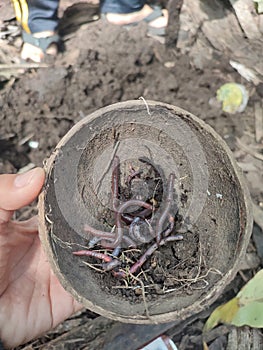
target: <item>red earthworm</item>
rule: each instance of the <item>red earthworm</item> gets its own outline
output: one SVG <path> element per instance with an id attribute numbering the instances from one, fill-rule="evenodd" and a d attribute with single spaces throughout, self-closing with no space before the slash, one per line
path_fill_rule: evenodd
<path id="1" fill-rule="evenodd" d="M 113 248 L 120 246 L 123 238 L 123 231 L 121 223 L 121 216 L 124 210 L 133 205 L 144 207 L 144 208 L 153 210 L 151 204 L 142 201 L 137 199 L 131 199 L 120 206 L 117 212 L 116 219 L 116 226 L 117 232 L 114 234 L 107 232 L 99 230 L 97 230 L 87 224 L 84 226 L 84 230 L 90 233 L 94 236 L 104 239 L 113 241 L 112 243 L 108 243 L 106 247 Z M 133 240 L 132 243 L 134 243 Z"/>
<path id="2" fill-rule="evenodd" d="M 154 251 L 158 249 L 158 245 L 159 244 L 155 243 L 154 244 L 150 246 L 140 258 L 137 262 L 132 265 L 129 271 L 131 274 L 135 273 L 138 269 L 140 267 L 145 263 L 148 258 L 148 257 L 152 255 Z"/>
<path id="3" fill-rule="evenodd" d="M 110 247 L 114 248 L 120 245 L 122 241 L 123 237 L 123 231 L 121 223 L 121 216 L 124 210 L 133 205 L 140 206 L 147 208 L 151 208 L 153 207 L 149 204 L 145 202 L 138 200 L 129 200 L 121 205 L 118 210 L 117 212 L 116 219 L 116 227 L 117 229 L 116 234 L 111 233 L 95 229 L 87 224 L 85 224 L 84 229 L 86 231 L 90 233 L 94 236 L 104 239 L 113 241 L 114 242 L 108 244 L 109 249 Z"/>
<path id="4" fill-rule="evenodd" d="M 153 210 L 152 204 L 151 206 L 149 203 L 139 200 L 135 199 L 130 199 L 122 204 L 118 209 L 118 211 L 117 211 L 119 215 L 123 213 L 128 207 L 133 206 L 138 206 Z"/>
<path id="5" fill-rule="evenodd" d="M 179 240 L 183 240 L 183 235 L 177 234 L 175 235 L 174 235 L 166 237 L 162 240 L 161 239 L 160 245 L 162 245 L 168 242 L 171 242 Z"/>
<path id="6" fill-rule="evenodd" d="M 111 254 L 112 259 L 113 260 L 102 265 L 104 271 L 109 271 L 116 267 L 120 265 L 122 263 L 117 259 L 113 259 L 116 258 L 119 256 L 121 249 L 120 245 L 113 250 Z"/>
<path id="7" fill-rule="evenodd" d="M 112 233 L 99 230 L 96 229 L 92 227 L 85 223 L 84 230 L 90 233 L 94 236 L 104 239 L 112 240 L 115 239 L 115 234 Z"/>
<path id="8" fill-rule="evenodd" d="M 176 236 L 171 236 L 164 238 L 160 241 L 159 246 L 156 242 L 147 249 L 146 251 L 140 258 L 137 262 L 132 265 L 128 272 L 122 271 L 112 271 L 114 277 L 120 278 L 124 278 L 128 276 L 127 275 L 136 273 L 137 271 L 146 261 L 158 248 L 158 247 L 163 245 L 167 243 L 167 242 L 171 242 L 184 239 L 182 235 L 174 235 Z"/>
<path id="9" fill-rule="evenodd" d="M 118 256 L 122 243 L 124 242 L 129 246 L 136 247 L 136 243 L 129 237 L 124 235 L 122 224 L 121 220 L 126 221 L 130 226 L 131 231 L 139 241 L 141 238 L 139 230 L 135 232 L 135 228 L 139 228 L 138 224 L 139 220 L 143 220 L 147 222 L 146 218 L 153 212 L 153 206 L 146 202 L 140 200 L 132 199 L 120 204 L 118 190 L 119 192 L 119 173 L 120 161 L 118 156 L 115 156 L 113 161 L 112 180 L 112 204 L 115 215 L 115 220 L 116 228 L 115 233 L 107 232 L 95 229 L 86 224 L 84 228 L 85 230 L 93 235 L 96 240 L 95 245 L 99 240 L 101 246 L 107 249 L 114 248 L 111 256 L 98 252 L 90 250 L 82 250 L 77 252 L 73 252 L 74 255 L 85 255 L 100 259 L 104 262 L 102 265 L 104 271 L 108 271 L 113 270 L 112 273 L 115 277 L 125 278 L 129 273 L 133 274 L 138 270 L 160 245 L 164 245 L 165 243 L 183 239 L 182 235 L 169 236 L 174 227 L 174 217 L 169 213 L 172 203 L 175 174 L 171 173 L 169 177 L 167 196 L 163 211 L 156 223 L 156 229 L 155 231 L 149 223 L 149 231 L 152 236 L 156 236 L 156 242 L 147 249 L 137 262 L 134 263 L 127 272 L 123 271 L 116 271 L 112 269 L 122 264 L 119 260 L 114 258 Z M 146 208 L 138 212 L 138 209 L 133 215 L 124 213 L 125 210 L 132 206 Z M 169 223 L 168 227 L 163 231 L 164 222 L 168 219 Z M 134 176 L 139 175 L 134 173 Z"/>
<path id="10" fill-rule="evenodd" d="M 119 210 L 117 210 L 119 203 L 118 193 L 119 189 L 119 180 L 120 164 L 120 160 L 119 158 L 116 154 L 113 160 L 112 180 L 111 184 L 112 190 L 112 203 L 113 209 L 116 213 Z M 126 213 L 122 213 L 122 219 L 126 224 L 130 224 L 133 220 L 135 218 L 131 215 Z M 147 208 L 135 216 L 141 216 L 139 217 L 145 218 L 149 216 L 152 212 L 152 208 Z M 131 174 L 131 179 L 141 173 L 141 171 L 134 171 L 132 175 Z"/>
<path id="11" fill-rule="evenodd" d="M 141 218 L 144 219 L 151 215 L 153 210 L 153 206 L 152 208 L 146 208 L 140 212 L 139 212 L 135 215 Z"/>
<path id="12" fill-rule="evenodd" d="M 120 265 L 122 263 L 118 260 L 116 259 L 114 259 L 112 257 L 102 253 L 94 251 L 88 250 L 83 250 L 79 251 L 73 252 L 74 255 L 81 256 L 88 256 L 96 258 L 104 261 L 106 263 L 102 264 L 102 267 L 104 271 L 109 271 L 116 267 Z"/>
<path id="13" fill-rule="evenodd" d="M 123 230 L 121 222 L 121 217 L 117 211 L 116 220 L 116 227 L 115 238 L 113 242 L 109 244 L 110 247 L 115 248 L 121 245 L 123 237 Z"/>
<path id="14" fill-rule="evenodd" d="M 125 179 L 126 184 L 129 184 L 130 183 L 132 179 L 141 174 L 142 174 L 143 171 L 142 170 L 138 170 L 136 171 L 132 166 L 130 170 L 133 172 L 127 177 L 126 181 Z"/>
<path id="15" fill-rule="evenodd" d="M 124 235 L 123 238 L 123 240 L 126 244 L 126 246 L 135 248 L 138 245 L 129 237 Z M 115 248 L 112 243 L 111 243 L 107 240 L 101 240 L 100 244 L 103 248 L 107 249 L 111 249 Z"/>
<path id="16" fill-rule="evenodd" d="M 129 271 L 131 274 L 135 273 L 138 269 L 139 268 L 145 263 L 149 256 L 151 256 L 155 250 L 157 250 L 159 246 L 166 244 L 168 242 L 180 240 L 184 239 L 182 235 L 176 235 L 174 236 L 170 236 L 162 239 L 159 244 L 157 242 L 155 243 L 146 250 L 145 252 L 136 263 L 132 265 Z"/>
<path id="17" fill-rule="evenodd" d="M 100 245 L 105 248 L 114 248 L 121 244 L 121 239 L 123 238 L 128 246 L 132 246 L 132 247 L 136 246 L 136 245 L 133 240 L 128 237 L 123 237 L 122 229 L 121 227 L 117 228 L 117 235 L 113 233 L 98 230 L 92 227 L 85 223 L 84 230 L 90 233 L 94 236 L 99 238 L 99 240 L 95 243 L 99 243 L 97 242 L 101 240 Z"/>
<path id="18" fill-rule="evenodd" d="M 111 262 L 112 261 L 112 257 L 111 257 L 106 254 L 105 254 L 98 252 L 90 250 L 83 250 L 79 251 L 73 252 L 74 255 L 81 256 L 88 256 L 96 258 L 102 260 L 107 263 Z"/>
<path id="19" fill-rule="evenodd" d="M 174 186 L 175 174 L 171 173 L 169 177 L 168 188 L 167 194 L 166 205 L 163 212 L 160 217 L 156 225 L 157 226 L 156 233 L 156 238 L 157 244 L 159 244 L 161 240 L 161 236 L 163 229 L 163 225 L 168 215 L 171 205 L 173 198 L 173 190 Z"/>
<path id="20" fill-rule="evenodd" d="M 122 213 L 121 217 L 124 222 L 129 225 L 130 224 L 132 223 L 135 217 L 139 217 L 143 219 L 147 218 L 148 216 L 152 214 L 152 209 L 150 208 L 146 208 L 139 212 L 134 213 L 132 214 Z"/>
<path id="21" fill-rule="evenodd" d="M 121 270 L 117 271 L 111 270 L 113 271 L 111 271 L 114 277 L 119 278 L 125 278 L 127 275 L 125 271 L 119 271 Z"/>
<path id="22" fill-rule="evenodd" d="M 112 260 L 112 261 L 102 264 L 102 267 L 104 271 L 110 271 L 116 267 L 122 264 L 121 263 L 119 260 L 115 259 Z"/>
<path id="23" fill-rule="evenodd" d="M 134 218 L 133 216 L 129 214 L 123 213 L 121 216 L 123 223 L 124 221 L 127 225 L 131 224 L 134 219 Z"/>
<path id="24" fill-rule="evenodd" d="M 118 246 L 115 248 L 114 249 L 111 254 L 111 256 L 116 257 L 118 257 L 120 253 L 121 249 L 121 248 L 122 247 Z"/>
<path id="25" fill-rule="evenodd" d="M 111 183 L 112 191 L 112 203 L 113 209 L 117 216 L 117 209 L 119 205 L 118 190 L 119 192 L 119 182 L 120 160 L 118 156 L 116 154 L 113 160 L 113 164 L 112 169 L 113 167 L 112 174 L 112 179 Z M 130 224 L 133 220 L 134 218 L 129 214 L 125 214 L 123 213 L 121 218 L 126 224 Z"/>
<path id="26" fill-rule="evenodd" d="M 172 231 L 174 227 L 174 218 L 170 213 L 169 216 L 169 224 L 167 229 L 162 232 L 162 236 L 165 237 L 167 237 Z"/>
<path id="27" fill-rule="evenodd" d="M 140 206 L 146 208 L 152 208 L 152 206 L 144 201 L 132 199 L 133 200 L 129 200 L 123 203 L 118 209 L 116 217 L 116 227 L 117 229 L 116 234 L 114 238 L 115 238 L 113 242 L 108 244 L 108 246 L 114 248 L 121 244 L 123 237 L 123 231 L 121 223 L 121 216 L 124 210 L 131 206 Z M 109 236 L 105 237 L 104 235 L 104 238 L 109 238 Z"/>

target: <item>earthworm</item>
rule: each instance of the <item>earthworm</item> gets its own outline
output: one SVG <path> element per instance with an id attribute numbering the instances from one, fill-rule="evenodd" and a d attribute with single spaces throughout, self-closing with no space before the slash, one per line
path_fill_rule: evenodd
<path id="1" fill-rule="evenodd" d="M 90 233 L 94 236 L 98 237 L 102 239 L 113 240 L 115 239 L 115 234 L 112 233 L 99 230 L 96 229 L 87 224 L 85 224 L 84 229 L 85 231 Z"/>
<path id="2" fill-rule="evenodd" d="M 140 212 L 135 215 L 138 216 L 139 216 L 139 217 L 144 219 L 151 215 L 153 210 L 153 206 L 152 208 L 146 208 Z"/>
<path id="3" fill-rule="evenodd" d="M 113 276 L 117 278 L 123 278 L 127 277 L 127 273 L 124 271 L 117 270 L 119 271 L 117 271 L 113 270 L 111 271 Z"/>
<path id="4" fill-rule="evenodd" d="M 132 247 L 134 248 L 138 245 L 129 237 L 124 235 L 123 237 L 123 241 L 125 242 L 128 247 Z M 100 244 L 103 248 L 110 249 L 115 248 L 112 243 L 109 243 L 109 240 L 101 240 Z"/>
<path id="5" fill-rule="evenodd" d="M 171 242 L 179 240 L 183 240 L 183 235 L 177 234 L 175 235 L 174 235 L 166 237 L 162 240 L 161 239 L 160 245 L 166 244 L 167 242 Z"/>
<path id="6" fill-rule="evenodd" d="M 121 249 L 120 245 L 119 247 L 118 245 L 113 251 L 111 254 L 112 256 L 117 257 L 119 256 Z"/>
<path id="7" fill-rule="evenodd" d="M 123 212 L 121 217 L 123 222 L 124 221 L 126 224 L 130 225 L 133 221 L 135 217 L 139 217 L 143 219 L 145 219 L 152 214 L 153 210 L 150 208 L 146 208 L 142 210 L 142 211 L 134 213 L 134 215 L 128 214 Z"/>
<path id="8" fill-rule="evenodd" d="M 114 248 L 120 245 L 122 241 L 123 237 L 123 230 L 121 222 L 121 217 L 123 213 L 128 207 L 133 206 L 140 206 L 145 208 L 149 208 L 153 209 L 151 205 L 143 201 L 134 199 L 132 199 L 125 202 L 118 208 L 116 218 L 116 233 L 114 237 L 114 241 L 113 242 L 108 244 L 108 247 Z M 111 240 L 113 236 L 105 235 L 103 231 L 103 236 L 101 236 L 105 239 L 109 239 Z"/>
<path id="9" fill-rule="evenodd" d="M 135 199 L 131 199 L 125 202 L 119 207 L 117 211 L 119 215 L 123 213 L 128 207 L 133 206 L 138 206 L 143 207 L 147 209 L 153 209 L 152 205 L 146 202 L 139 200 Z"/>
<path id="10" fill-rule="evenodd" d="M 144 254 L 140 257 L 138 261 L 131 266 L 128 272 L 128 274 L 134 274 L 146 261 L 158 248 L 158 247 L 163 245 L 167 243 L 167 242 L 171 242 L 181 240 L 183 239 L 183 235 L 177 235 L 173 236 L 169 236 L 162 239 L 159 243 L 159 244 L 156 242 L 147 249 Z M 116 277 L 121 278 L 125 278 L 127 275 L 127 273 L 123 271 L 113 271 L 113 275 Z"/>
<path id="11" fill-rule="evenodd" d="M 120 245 L 122 241 L 123 237 L 123 229 L 121 223 L 121 214 L 120 210 L 124 210 L 128 207 L 132 205 L 137 205 L 142 204 L 140 205 L 148 207 L 151 206 L 147 203 L 141 201 L 135 200 L 131 200 L 129 201 L 124 203 L 116 214 L 116 232 L 115 234 L 96 229 L 85 223 L 84 230 L 101 239 L 108 240 L 106 241 L 111 241 L 111 243 L 107 243 L 101 242 L 102 246 L 110 248 L 114 248 Z M 128 238 L 125 238 L 126 242 L 128 241 L 128 245 L 130 246 L 134 246 L 134 242 Z"/>
<path id="12" fill-rule="evenodd" d="M 154 252 L 154 251 L 158 249 L 159 245 L 161 246 L 169 242 L 180 240 L 184 239 L 182 235 L 176 235 L 174 236 L 170 236 L 162 239 L 159 244 L 157 242 L 150 246 L 140 258 L 137 262 L 132 265 L 129 271 L 131 274 L 135 273 L 138 269 L 139 268 L 145 263 L 149 256 L 151 256 Z"/>
<path id="13" fill-rule="evenodd" d="M 119 260 L 115 259 L 113 259 L 113 260 L 107 263 L 103 264 L 102 265 L 103 270 L 106 271 L 110 271 L 114 269 L 116 267 L 122 264 L 121 263 Z"/>
<path id="14" fill-rule="evenodd" d="M 119 188 L 119 174 L 120 160 L 119 158 L 116 154 L 113 160 L 112 180 L 111 182 L 112 192 L 112 204 L 114 212 L 117 213 L 119 204 L 118 192 Z M 123 221 L 127 224 L 129 224 L 133 221 L 134 217 L 131 215 L 123 212 L 121 217 Z M 150 215 L 152 211 L 153 210 L 147 209 L 146 209 L 140 213 L 141 217 L 146 217 Z M 134 172 L 133 176 L 136 176 L 138 172 Z"/>
<path id="15" fill-rule="evenodd" d="M 141 200 L 133 199 L 128 200 L 124 203 L 120 203 L 119 196 L 119 183 L 120 159 L 116 155 L 113 160 L 112 181 L 111 185 L 112 191 L 112 205 L 115 215 L 115 224 L 116 228 L 114 233 L 102 231 L 94 228 L 86 224 L 83 229 L 94 236 L 89 242 L 93 245 L 100 242 L 100 245 L 106 249 L 113 249 L 111 256 L 91 250 L 83 250 L 72 253 L 75 255 L 84 255 L 103 260 L 102 267 L 104 271 L 112 271 L 113 276 L 123 278 L 127 277 L 127 273 L 134 274 L 158 248 L 160 246 L 170 242 L 183 239 L 182 235 L 169 236 L 174 228 L 174 216 L 171 215 L 170 210 L 172 205 L 175 174 L 171 173 L 169 177 L 168 184 L 167 197 L 165 202 L 164 209 L 156 223 L 156 229 L 154 230 L 151 224 L 146 218 L 152 213 L 154 206 Z M 149 227 L 149 231 L 152 237 L 156 237 L 156 242 L 149 247 L 139 259 L 138 261 L 133 264 L 127 272 L 119 270 L 115 272 L 114 268 L 122 264 L 118 259 L 123 241 L 127 246 L 136 247 L 136 243 L 133 238 L 142 243 L 146 242 L 146 238 L 141 234 L 139 225 L 140 221 L 148 223 Z M 124 234 L 124 230 L 122 226 L 122 220 L 130 225 L 129 230 L 132 238 Z M 131 206 L 140 207 L 132 215 L 124 212 Z M 167 218 L 169 223 L 166 229 L 162 229 Z M 139 173 L 134 171 L 131 179 Z"/>
<path id="16" fill-rule="evenodd" d="M 174 218 L 170 213 L 169 215 L 169 224 L 167 229 L 162 232 L 163 237 L 167 237 L 172 231 L 174 227 Z"/>
<path id="17" fill-rule="evenodd" d="M 120 265 L 121 263 L 119 260 L 115 259 L 112 258 L 112 257 L 102 253 L 90 250 L 83 250 L 79 251 L 73 252 L 74 255 L 79 256 L 88 256 L 96 258 L 104 261 L 106 263 L 102 264 L 102 267 L 104 271 L 109 271 L 116 267 Z"/>
<path id="18" fill-rule="evenodd" d="M 120 245 L 121 245 L 122 240 L 123 236 L 123 230 L 121 222 L 121 217 L 117 211 L 116 218 L 116 230 L 115 239 L 110 246 L 113 246 L 111 247 L 115 248 Z"/>
<path id="19" fill-rule="evenodd" d="M 102 260 L 107 263 L 110 263 L 112 260 L 112 258 L 106 254 L 105 254 L 91 250 L 83 250 L 79 251 L 73 252 L 74 255 L 81 256 L 88 256 L 96 258 Z"/>
<path id="20" fill-rule="evenodd" d="M 168 188 L 167 194 L 166 205 L 163 212 L 160 217 L 156 225 L 157 226 L 156 231 L 156 238 L 157 244 L 160 244 L 162 231 L 163 231 L 163 225 L 167 217 L 170 210 L 171 205 L 173 197 L 173 190 L 174 186 L 175 174 L 173 173 L 171 173 L 169 177 Z"/>
<path id="21" fill-rule="evenodd" d="M 131 165 L 130 169 L 131 173 L 127 178 L 125 181 L 126 184 L 130 184 L 131 180 L 137 176 L 141 174 L 142 174 L 142 170 L 138 170 L 136 171 Z"/>
<path id="22" fill-rule="evenodd" d="M 117 259 L 115 259 L 111 258 L 113 259 L 109 262 L 102 264 L 102 267 L 104 271 L 109 271 L 120 265 L 122 263 Z M 111 254 L 111 257 L 113 257 L 117 258 L 119 256 L 121 249 L 121 247 L 119 246 L 115 248 Z"/>
<path id="23" fill-rule="evenodd" d="M 123 213 L 121 217 L 123 222 L 127 224 L 128 225 L 132 223 L 134 219 L 134 218 L 133 216 L 129 214 Z"/>
<path id="24" fill-rule="evenodd" d="M 136 272 L 146 261 L 148 258 L 148 257 L 152 255 L 154 251 L 158 249 L 158 245 L 159 244 L 155 243 L 149 247 L 139 259 L 137 262 L 132 265 L 129 271 L 132 274 Z"/>
<path id="25" fill-rule="evenodd" d="M 117 230 L 117 235 L 116 239 L 113 243 L 113 246 L 116 246 L 120 244 L 122 240 L 123 235 L 123 231 L 121 225 L 121 216 L 126 209 L 131 206 L 140 206 L 148 209 L 152 209 L 152 206 L 149 204 L 143 201 L 134 199 L 132 199 L 123 203 L 119 208 L 117 212 L 116 222 Z"/>
<path id="26" fill-rule="evenodd" d="M 119 174 L 120 168 L 119 170 L 120 164 L 120 160 L 118 156 L 116 154 L 113 160 L 113 165 L 111 186 L 112 190 L 112 206 L 115 213 L 115 219 L 117 214 L 119 203 L 118 193 L 119 189 Z M 125 216 L 123 215 L 122 217 L 123 221 L 127 224 L 131 223 L 133 219 L 129 214 L 125 214 Z"/>

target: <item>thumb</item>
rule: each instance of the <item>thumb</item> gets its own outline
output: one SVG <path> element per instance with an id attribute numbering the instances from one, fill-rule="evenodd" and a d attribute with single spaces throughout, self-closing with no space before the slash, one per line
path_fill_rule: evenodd
<path id="1" fill-rule="evenodd" d="M 32 202 L 38 195 L 44 183 L 45 175 L 45 171 L 41 168 L 36 168 L 22 174 L 8 174 L 0 175 L 0 210 L 3 214 L 4 211 L 12 211 L 20 208 Z"/>

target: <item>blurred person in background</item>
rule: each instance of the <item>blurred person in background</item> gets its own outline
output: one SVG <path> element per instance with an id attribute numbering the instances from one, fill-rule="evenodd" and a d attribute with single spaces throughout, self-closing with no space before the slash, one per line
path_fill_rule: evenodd
<path id="1" fill-rule="evenodd" d="M 30 60 L 34 62 L 40 62 L 44 59 L 45 55 L 57 55 L 59 48 L 60 38 L 57 31 L 59 21 L 58 14 L 59 0 L 12 0 L 14 7 L 17 19 L 20 23 L 22 27 L 22 32 L 23 44 L 21 52 L 21 60 Z M 148 24 L 148 35 L 164 37 L 165 31 L 168 21 L 168 11 L 157 6 L 151 6 L 145 3 L 145 0 L 100 0 L 100 10 L 102 18 L 112 24 L 125 27 L 134 26 L 143 21 Z"/>

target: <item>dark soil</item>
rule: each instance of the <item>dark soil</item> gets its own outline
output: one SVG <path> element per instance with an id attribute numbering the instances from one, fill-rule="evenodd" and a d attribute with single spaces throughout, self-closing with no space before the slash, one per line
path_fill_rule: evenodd
<path id="1" fill-rule="evenodd" d="M 209 105 L 209 100 L 214 97 L 217 89 L 224 83 L 230 80 L 240 82 L 240 77 L 230 68 L 226 67 L 223 62 L 216 61 L 213 67 L 200 72 L 192 68 L 187 56 L 183 56 L 173 48 L 167 48 L 152 39 L 145 36 L 145 30 L 143 26 L 126 31 L 106 23 L 97 22 L 88 25 L 66 41 L 66 53 L 57 59 L 54 67 L 40 69 L 36 71 L 27 72 L 13 83 L 12 87 L 2 92 L 0 103 L 2 110 L 0 131 L 4 143 L 1 148 L 3 153 L 2 157 L 9 160 L 18 169 L 24 166 L 30 161 L 37 165 L 41 165 L 44 159 L 54 148 L 60 139 L 74 124 L 85 116 L 101 107 L 120 101 L 135 99 L 142 96 L 146 99 L 161 101 L 176 105 L 189 111 L 206 121 L 215 128 L 223 137 L 228 138 L 230 145 L 235 133 L 238 136 L 242 135 L 244 128 L 253 128 L 253 120 L 249 116 L 249 108 L 247 114 L 231 116 L 224 114 L 219 109 Z M 29 149 L 28 144 L 28 139 L 39 141 L 39 146 L 37 150 Z M 22 145 L 11 156 L 9 148 L 19 143 Z"/>
<path id="2" fill-rule="evenodd" d="M 32 163 L 41 167 L 43 162 L 53 151 L 59 141 L 73 125 L 95 110 L 116 102 L 137 99 L 142 96 L 147 100 L 156 100 L 178 106 L 194 114 L 206 122 L 216 130 L 228 144 L 240 165 L 245 169 L 252 199 L 257 204 L 263 203 L 262 164 L 237 146 L 235 138 L 240 138 L 249 145 L 254 144 L 255 127 L 254 120 L 254 103 L 261 100 L 255 88 L 244 80 L 228 63 L 228 57 L 220 53 L 207 67 L 197 70 L 186 56 L 179 52 L 171 40 L 168 45 L 163 45 L 151 38 L 146 37 L 146 28 L 144 24 L 127 31 L 100 21 L 84 25 L 77 31 L 65 36 L 65 52 L 57 57 L 48 68 L 43 68 L 28 70 L 17 78 L 9 81 L 3 81 L 0 97 L 0 173 L 15 173 Z M 192 289 L 205 288 L 203 280 L 197 282 L 194 287 L 189 281 L 196 275 L 196 268 L 200 259 L 199 235 L 189 231 L 183 241 L 163 247 L 154 254 L 145 265 L 144 270 L 148 271 L 144 283 L 150 285 L 150 293 L 146 293 L 148 298 L 162 293 L 164 286 L 168 289 L 178 288 L 182 293 L 192 293 Z M 220 106 L 214 103 L 217 89 L 223 84 L 230 81 L 246 85 L 251 95 L 245 112 L 232 115 L 223 112 Z M 129 289 L 115 288 L 110 292 L 122 295 L 136 303 L 137 299 L 142 300 L 141 289 Z M 106 280 L 111 285 L 121 285 L 109 274 L 97 273 L 103 284 Z M 187 202 L 187 189 L 182 189 L 181 202 Z M 164 266 L 168 275 L 173 269 L 173 279 L 164 279 Z M 201 274 L 206 275 L 207 269 L 203 262 L 199 266 Z M 135 260 L 142 254 L 138 252 L 126 256 Z M 23 219 L 32 213 L 31 209 L 27 209 L 26 214 L 21 214 Z M 38 143 L 36 148 L 32 147 L 32 140 Z M 174 276 L 174 266 L 178 268 Z M 251 250 L 255 250 L 253 243 Z"/>

